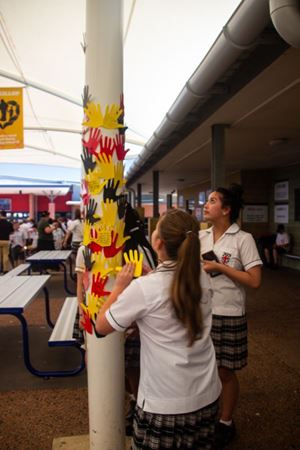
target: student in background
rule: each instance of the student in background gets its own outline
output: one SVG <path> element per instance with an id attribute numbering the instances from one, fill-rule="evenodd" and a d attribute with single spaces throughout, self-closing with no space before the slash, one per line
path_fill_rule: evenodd
<path id="1" fill-rule="evenodd" d="M 25 235 L 24 230 L 21 229 L 20 224 L 21 223 L 15 222 L 13 225 L 14 231 L 10 235 L 9 240 L 10 238 L 10 245 L 11 259 L 13 267 L 15 267 L 19 265 L 22 259 L 23 261 L 24 259 L 24 254 L 26 247 L 26 240 L 27 232 Z"/>
<path id="2" fill-rule="evenodd" d="M 247 322 L 245 312 L 245 287 L 259 288 L 261 281 L 261 267 L 262 263 L 254 240 L 251 234 L 242 231 L 236 222 L 243 204 L 242 197 L 242 188 L 238 185 L 233 185 L 228 189 L 221 187 L 211 193 L 204 207 L 204 219 L 213 225 L 210 229 L 200 230 L 201 252 L 204 270 L 211 275 L 211 284 L 213 291 L 212 306 L 213 320 L 211 333 L 215 348 L 222 388 L 220 420 L 216 430 L 216 450 L 223 449 L 233 438 L 235 434 L 235 426 L 233 420 L 233 413 L 239 397 L 239 384 L 236 371 L 242 369 L 247 363 Z"/>
<path id="3" fill-rule="evenodd" d="M 283 224 L 279 224 L 276 231 L 276 238 L 272 248 L 273 264 L 273 268 L 278 268 L 278 256 L 287 253 L 289 249 L 290 243 L 290 238 L 289 234 L 285 231 L 285 228 Z M 266 248 L 265 251 L 265 256 L 268 264 L 270 265 L 271 261 L 270 254 L 270 250 Z"/>
<path id="4" fill-rule="evenodd" d="M 52 225 L 55 229 L 54 228 L 53 234 L 54 246 L 55 250 L 61 250 L 63 246 L 63 244 L 65 237 L 65 233 L 64 233 L 60 223 L 58 220 L 54 220 Z"/>
<path id="5" fill-rule="evenodd" d="M 50 221 L 51 221 L 50 217 L 50 213 L 48 211 L 44 211 L 40 220 L 37 227 L 38 231 L 38 250 L 54 250 L 54 247 L 53 232 L 55 229 L 55 227 L 51 226 Z"/>
<path id="6" fill-rule="evenodd" d="M 71 245 L 71 250 L 72 248 L 74 254 L 77 255 L 77 251 L 81 244 L 83 240 L 83 221 L 81 217 L 81 213 L 80 209 L 76 209 L 75 212 L 75 219 L 68 222 L 68 230 L 65 236 L 63 247 L 67 249 L 67 244 L 70 238 L 70 236 L 72 236 Z"/>
<path id="7" fill-rule="evenodd" d="M 0 214 L 0 256 L 2 272 L 6 273 L 6 272 L 10 270 L 9 251 L 10 245 L 9 238 L 10 234 L 14 231 L 12 223 L 7 220 L 6 215 L 6 211 L 1 209 Z"/>

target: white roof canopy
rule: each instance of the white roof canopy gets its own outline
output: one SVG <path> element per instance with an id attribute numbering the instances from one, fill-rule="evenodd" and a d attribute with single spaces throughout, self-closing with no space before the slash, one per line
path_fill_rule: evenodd
<path id="1" fill-rule="evenodd" d="M 75 168 L 80 168 L 82 109 L 80 105 L 84 81 L 84 53 L 81 46 L 85 29 L 85 0 L 46 0 L 41 2 L 36 0 L 0 0 L 0 87 L 24 86 L 24 106 L 25 150 L 6 150 L 0 152 L 1 163 L 22 163 Z M 124 0 L 124 70 L 125 122 L 128 127 L 126 135 L 128 141 L 140 144 L 130 144 L 129 160 L 137 155 L 158 124 L 183 85 L 205 54 L 240 0 L 214 0 L 210 2 L 195 0 L 151 0 Z"/>

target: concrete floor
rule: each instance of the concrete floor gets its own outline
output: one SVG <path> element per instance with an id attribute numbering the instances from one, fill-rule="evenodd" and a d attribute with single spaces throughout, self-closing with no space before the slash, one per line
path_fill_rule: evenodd
<path id="1" fill-rule="evenodd" d="M 238 432 L 236 439 L 228 448 L 232 450 L 296 450 L 300 449 L 300 273 L 291 269 L 282 269 L 275 271 L 264 269 L 262 287 L 257 291 L 249 293 L 247 303 L 249 326 L 249 357 L 248 366 L 240 372 L 241 395 L 235 418 Z M 85 373 L 75 377 L 45 380 L 35 377 L 28 373 L 23 364 L 22 357 L 20 328 L 16 319 L 0 315 L 0 354 L 1 358 L 0 383 L 0 450 L 51 450 L 53 443 L 59 445 L 65 442 L 63 450 L 77 450 L 75 443 L 81 441 L 86 444 L 88 440 L 88 419 L 87 386 Z M 47 339 L 49 332 L 44 319 L 44 307 L 42 298 L 32 303 L 26 314 L 30 326 L 32 361 L 40 368 L 69 367 L 76 363 L 77 353 L 70 354 L 70 349 L 62 349 L 60 353 L 47 347 Z M 60 275 L 53 275 L 49 287 L 54 321 L 65 296 Z M 67 448 L 69 441 L 75 446 Z"/>

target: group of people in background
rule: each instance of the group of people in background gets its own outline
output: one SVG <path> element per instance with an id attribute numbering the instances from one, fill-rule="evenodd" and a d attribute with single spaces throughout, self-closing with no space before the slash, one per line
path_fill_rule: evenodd
<path id="1" fill-rule="evenodd" d="M 21 222 L 19 221 L 11 221 L 7 219 L 6 211 L 2 210 L 0 213 L 0 257 L 1 271 L 4 273 L 8 272 L 11 268 L 16 266 L 28 256 L 39 250 L 59 250 L 72 248 L 75 252 L 83 238 L 83 224 L 80 210 L 75 210 L 75 216 L 74 220 L 68 219 L 64 217 L 59 217 L 51 220 L 49 211 L 44 211 L 41 215 L 40 220 L 36 223 L 30 218 Z"/>

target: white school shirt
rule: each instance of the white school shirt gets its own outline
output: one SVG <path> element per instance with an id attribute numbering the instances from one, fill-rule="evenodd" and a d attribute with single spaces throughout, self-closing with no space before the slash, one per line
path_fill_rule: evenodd
<path id="1" fill-rule="evenodd" d="M 201 255 L 212 250 L 216 255 L 220 262 L 241 271 L 246 271 L 253 267 L 262 264 L 257 248 L 256 244 L 251 234 L 241 230 L 235 222 L 225 232 L 214 244 L 213 239 L 213 227 L 199 232 L 201 247 Z M 215 277 L 211 277 L 211 286 L 213 290 L 212 307 L 213 315 L 236 316 L 240 316 L 245 314 L 245 300 L 246 296 L 244 286 L 232 280 L 223 273 Z"/>
<path id="2" fill-rule="evenodd" d="M 70 221 L 68 223 L 68 232 L 69 230 L 72 234 L 72 242 L 82 242 L 83 238 L 83 222 L 78 219 L 74 219 L 76 220 Z"/>
<path id="3" fill-rule="evenodd" d="M 14 248 L 17 246 L 24 247 L 26 242 L 26 239 L 22 230 L 21 231 L 19 227 L 19 230 L 15 230 L 12 234 L 11 232 L 9 239 L 11 243 L 12 248 Z"/>
<path id="4" fill-rule="evenodd" d="M 284 232 L 282 233 L 277 233 L 276 240 L 276 245 L 288 245 L 290 240 L 288 233 Z"/>
<path id="5" fill-rule="evenodd" d="M 85 263 L 83 253 L 85 249 L 85 245 L 81 245 L 78 250 L 77 252 L 75 266 L 75 272 L 81 272 L 81 273 L 85 272 L 86 266 L 85 268 Z"/>
<path id="6" fill-rule="evenodd" d="M 123 331 L 135 321 L 139 328 L 141 344 L 140 377 L 137 403 L 139 407 L 148 412 L 163 414 L 176 414 L 192 412 L 204 407 L 217 400 L 220 394 L 221 387 L 218 375 L 214 349 L 210 335 L 212 317 L 211 312 L 211 294 L 207 274 L 203 273 L 201 277 L 201 281 L 203 292 L 201 303 L 201 307 L 203 315 L 203 331 L 201 339 L 195 341 L 192 346 L 188 348 L 186 330 L 177 319 L 169 297 L 170 288 L 174 272 L 159 265 L 157 269 L 147 275 L 134 280 L 119 296 L 117 301 L 107 310 L 105 314 L 108 321 L 113 328 L 118 331 Z"/>

